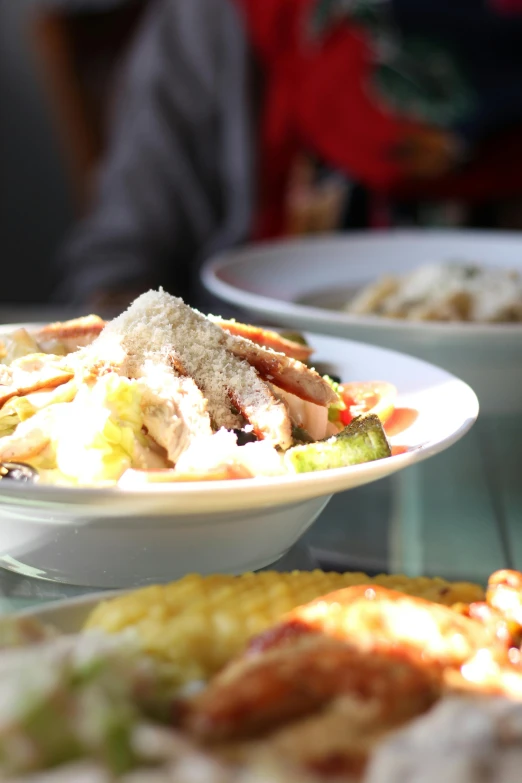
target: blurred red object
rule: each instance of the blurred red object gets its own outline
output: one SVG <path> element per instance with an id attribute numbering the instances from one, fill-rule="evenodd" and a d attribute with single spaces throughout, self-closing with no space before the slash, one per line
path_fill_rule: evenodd
<path id="1" fill-rule="evenodd" d="M 503 13 L 512 14 L 518 14 L 522 13 L 522 0 L 490 0 L 490 4 L 495 10 Z"/>
<path id="2" fill-rule="evenodd" d="M 489 135 L 477 144 L 469 161 L 459 138 L 450 131 L 392 110 L 368 88 L 375 65 L 375 55 L 368 32 L 357 22 L 347 18 L 318 43 L 303 35 L 314 0 L 236 0 L 244 15 L 250 39 L 262 63 L 266 77 L 261 136 L 262 176 L 259 213 L 254 236 L 263 239 L 285 234 L 284 205 L 292 164 L 303 145 L 334 167 L 351 175 L 381 197 L 411 201 L 461 200 L 470 204 L 478 204 L 489 199 L 519 197 L 522 192 L 522 161 L 519 154 L 522 127 L 518 122 Z M 522 8 L 522 0 L 489 0 L 512 10 Z"/>

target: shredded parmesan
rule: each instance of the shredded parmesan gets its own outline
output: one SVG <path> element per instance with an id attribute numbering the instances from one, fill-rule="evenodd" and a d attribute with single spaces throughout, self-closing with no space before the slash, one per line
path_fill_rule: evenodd
<path id="1" fill-rule="evenodd" d="M 232 343 L 238 339 L 226 333 L 200 312 L 189 307 L 180 299 L 161 290 L 147 292 L 141 296 L 121 315 L 109 323 L 95 342 L 86 350 L 94 360 L 102 360 L 114 365 L 115 360 L 125 365 L 125 373 L 138 378 L 146 361 L 182 367 L 188 376 L 192 378 L 207 400 L 209 413 L 215 427 L 237 428 L 245 422 L 238 411 L 247 413 L 249 417 L 258 415 L 254 425 L 261 436 L 287 447 L 291 440 L 287 413 L 283 405 L 275 399 L 254 368 L 244 359 L 235 357 L 231 351 Z M 238 412 L 232 410 L 232 400 Z"/>

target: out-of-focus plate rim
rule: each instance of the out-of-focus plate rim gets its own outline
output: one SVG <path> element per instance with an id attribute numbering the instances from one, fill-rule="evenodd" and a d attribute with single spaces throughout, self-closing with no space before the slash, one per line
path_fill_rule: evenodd
<path id="1" fill-rule="evenodd" d="M 462 231 L 454 232 L 445 230 L 415 231 L 391 230 L 386 232 L 355 232 L 348 234 L 338 233 L 301 239 L 288 238 L 249 245 L 220 254 L 206 262 L 201 273 L 203 283 L 212 294 L 229 303 L 239 306 L 243 309 L 274 316 L 284 307 L 286 321 L 293 317 L 297 320 L 309 319 L 312 327 L 328 322 L 343 326 L 367 327 L 376 331 L 393 329 L 399 332 L 414 330 L 433 336 L 444 338 L 464 337 L 474 339 L 478 337 L 522 337 L 522 322 L 447 322 L 398 319 L 373 315 L 355 315 L 345 312 L 257 294 L 224 281 L 219 276 L 222 271 L 242 263 L 242 259 L 253 253 L 265 252 L 274 253 L 291 249 L 296 251 L 301 247 L 336 245 L 362 240 L 370 242 L 377 238 L 386 238 L 391 242 L 412 237 L 425 239 L 428 244 L 431 237 L 450 237 L 453 232 L 460 237 L 467 236 L 476 240 L 480 237 L 507 239 L 520 243 L 522 260 L 522 235 L 517 232 L 497 231 Z"/>
<path id="2" fill-rule="evenodd" d="M 72 597 L 45 601 L 12 613 L 12 616 L 19 618 L 30 618 L 52 626 L 62 633 L 79 633 L 83 628 L 83 624 L 87 616 L 103 601 L 119 597 L 141 588 L 127 588 L 112 590 L 90 592 L 86 594 Z M 76 630 L 65 628 L 66 619 L 61 621 L 63 625 L 60 624 L 60 615 L 66 616 L 76 611 L 78 615 L 78 626 Z"/>

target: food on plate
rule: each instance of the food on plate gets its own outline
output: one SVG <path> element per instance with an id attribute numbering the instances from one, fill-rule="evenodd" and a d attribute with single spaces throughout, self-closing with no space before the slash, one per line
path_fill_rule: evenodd
<path id="1" fill-rule="evenodd" d="M 465 606 L 484 600 L 484 591 L 479 585 L 463 582 L 451 582 L 438 578 L 410 577 L 398 575 L 382 575 L 372 578 L 363 573 L 338 573 L 315 570 L 289 573 L 269 572 L 247 573 L 240 576 L 217 575 L 203 576 L 192 574 L 168 585 L 147 587 L 101 602 L 87 619 L 86 628 L 115 633 L 132 630 L 137 634 L 148 653 L 169 665 L 172 677 L 181 684 L 194 680 L 204 680 L 219 670 L 245 647 L 247 641 L 274 625 L 291 610 L 320 596 L 345 587 L 364 584 L 378 585 L 446 605 L 461 604 Z"/>
<path id="2" fill-rule="evenodd" d="M 230 759 L 248 759 L 251 753 L 272 753 L 321 776 L 366 781 L 365 767 L 385 737 L 415 717 L 428 713 L 432 705 L 457 695 L 466 701 L 469 722 L 487 701 L 503 697 L 503 703 L 520 702 L 511 712 L 522 719 L 522 671 L 520 650 L 515 639 L 497 638 L 492 629 L 454 609 L 374 585 L 369 584 L 340 589 L 291 611 L 282 622 L 251 641 L 246 651 L 218 673 L 202 691 L 185 699 L 180 710 L 180 726 L 199 742 Z M 491 660 L 495 662 L 496 678 L 492 678 Z M 483 677 L 473 676 L 472 669 L 485 673 Z"/>
<path id="3" fill-rule="evenodd" d="M 340 406 L 330 405 L 329 420 L 338 421 L 346 427 L 357 416 L 375 414 L 383 424 L 387 423 L 394 412 L 397 395 L 397 390 L 395 386 L 387 382 L 379 381 L 361 381 L 338 384 L 336 388 L 341 398 Z"/>
<path id="4" fill-rule="evenodd" d="M 49 768 L 82 756 L 95 758 L 115 772 L 125 771 L 133 764 L 132 731 L 140 718 L 160 719 L 167 713 L 173 697 L 158 665 L 146 657 L 133 641 L 125 636 L 92 635 L 86 636 L 64 636 L 29 647 L 9 650 L 0 655 L 0 685 L 2 696 L 0 710 L 0 771 L 5 775 Z"/>
<path id="5" fill-rule="evenodd" d="M 373 580 L 363 574 L 300 573 L 202 577 L 192 576 L 168 586 L 143 589 L 100 603 L 81 634 L 63 636 L 32 619 L 5 619 L 8 642 L 0 654 L 0 779 L 9 783 L 197 783 L 384 783 L 445 781 L 459 783 L 508 783 L 519 779 L 522 756 L 522 672 L 518 609 L 522 601 L 522 573 L 506 570 L 492 575 L 486 592 L 477 585 L 384 575 Z M 157 655 L 158 645 L 181 649 L 186 661 L 220 649 L 219 671 L 195 667 L 183 684 L 164 653 Z M 497 634 L 494 626 L 474 606 L 489 606 L 511 632 Z M 185 615 L 185 623 L 172 624 L 174 616 Z M 155 620 L 148 630 L 141 619 Z"/>
<path id="6" fill-rule="evenodd" d="M 517 271 L 499 268 L 494 268 L 456 261 L 436 264 L 426 264 L 405 275 L 386 275 L 363 288 L 345 305 L 345 312 L 356 315 L 378 315 L 383 317 L 427 321 L 512 322 L 522 322 L 522 278 Z"/>
<path id="7" fill-rule="evenodd" d="M 374 414 L 356 418 L 339 433 L 325 440 L 295 446 L 286 453 L 285 462 L 291 465 L 296 473 L 302 473 L 337 468 L 352 464 L 358 464 L 389 456 L 390 446 L 378 416 Z"/>
<path id="8" fill-rule="evenodd" d="M 434 703 L 441 693 L 437 681 L 421 668 L 413 664 L 401 653 L 384 654 L 375 650 L 371 656 L 351 645 L 323 636 L 315 635 L 298 641 L 286 639 L 269 653 L 249 655 L 231 665 L 215 677 L 208 687 L 189 700 L 183 713 L 182 722 L 189 732 L 201 739 L 214 742 L 254 737 L 294 720 L 316 713 L 336 698 L 357 698 L 374 703 L 377 708 L 373 718 L 379 715 L 383 722 L 393 725 L 422 712 Z"/>
<path id="9" fill-rule="evenodd" d="M 148 483 L 250 478 L 258 476 L 276 476 L 357 464 L 391 456 L 391 448 L 382 425 L 395 407 L 396 388 L 384 382 L 342 385 L 306 365 L 313 351 L 310 346 L 261 328 L 200 313 L 162 290 L 143 293 L 124 313 L 107 323 L 95 315 L 45 326 L 31 334 L 22 328 L 3 339 L 0 354 L 0 463 L 19 463 L 33 469 L 32 480 L 58 485 L 138 487 Z M 20 472 L 6 470 L 0 478 L 20 478 Z"/>

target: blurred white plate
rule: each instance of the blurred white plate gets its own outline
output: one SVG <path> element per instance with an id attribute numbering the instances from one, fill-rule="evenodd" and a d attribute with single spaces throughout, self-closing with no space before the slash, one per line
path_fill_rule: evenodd
<path id="1" fill-rule="evenodd" d="M 363 233 L 262 244 L 227 253 L 207 263 L 203 271 L 203 282 L 213 294 L 244 309 L 282 325 L 360 340 L 414 355 L 441 366 L 465 380 L 477 392 L 483 413 L 522 413 L 522 324 L 489 324 L 414 322 L 368 316 L 356 316 L 339 311 L 343 304 L 360 288 L 385 274 L 407 272 L 422 264 L 456 259 L 522 270 L 522 235 L 517 233 L 452 231 L 399 231 Z"/>
<path id="2" fill-rule="evenodd" d="M 478 403 L 474 392 L 464 383 L 440 369 L 410 357 L 350 341 L 315 335 L 306 335 L 315 350 L 314 360 L 328 363 L 330 371 L 345 380 L 388 380 L 399 389 L 398 407 L 413 408 L 419 413 L 414 423 L 391 442 L 409 449 L 407 453 L 361 465 L 301 475 L 231 481 L 154 485 L 137 490 L 68 488 L 0 482 L 0 565 L 23 574 L 90 587 L 123 587 L 171 580 L 189 572 L 239 572 L 264 567 L 284 554 L 315 520 L 332 494 L 377 480 L 442 451 L 463 436 L 478 416 Z"/>
<path id="3" fill-rule="evenodd" d="M 125 590 L 99 592 L 55 601 L 25 609 L 15 613 L 19 617 L 30 617 L 52 626 L 64 634 L 74 634 L 80 632 L 89 615 L 100 602 L 124 594 Z"/>

